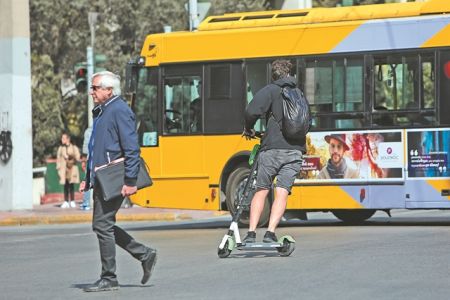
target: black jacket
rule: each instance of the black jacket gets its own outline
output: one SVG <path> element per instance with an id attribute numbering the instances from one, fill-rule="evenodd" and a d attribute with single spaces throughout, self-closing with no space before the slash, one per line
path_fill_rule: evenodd
<path id="1" fill-rule="evenodd" d="M 306 153 L 305 139 L 295 140 L 287 140 L 283 135 L 281 131 L 281 123 L 283 115 L 283 108 L 281 92 L 281 86 L 289 85 L 295 87 L 295 79 L 291 77 L 287 77 L 278 80 L 273 83 L 269 84 L 257 92 L 252 100 L 248 105 L 245 112 L 245 128 L 248 130 L 252 129 L 257 120 L 263 116 L 268 120 L 265 135 L 261 144 L 262 150 L 275 149 L 294 149 L 302 151 L 302 153 Z"/>

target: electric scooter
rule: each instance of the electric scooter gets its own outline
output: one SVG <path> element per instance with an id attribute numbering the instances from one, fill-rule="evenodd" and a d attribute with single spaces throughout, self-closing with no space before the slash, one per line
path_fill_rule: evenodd
<path id="1" fill-rule="evenodd" d="M 283 236 L 275 243 L 266 243 L 262 242 L 248 243 L 243 243 L 240 236 L 238 224 L 242 213 L 244 210 L 249 208 L 253 195 L 256 189 L 255 182 L 256 184 L 256 177 L 258 165 L 258 158 L 260 145 L 256 144 L 251 153 L 249 160 L 249 164 L 251 168 L 250 172 L 245 182 L 244 188 L 238 198 L 235 212 L 232 218 L 232 221 L 227 233 L 222 239 L 218 247 L 218 256 L 221 258 L 225 258 L 229 256 L 234 249 L 246 251 L 277 250 L 280 256 L 289 256 L 295 249 L 295 241 L 290 235 Z M 257 133 L 256 136 L 261 138 L 261 133 Z"/>

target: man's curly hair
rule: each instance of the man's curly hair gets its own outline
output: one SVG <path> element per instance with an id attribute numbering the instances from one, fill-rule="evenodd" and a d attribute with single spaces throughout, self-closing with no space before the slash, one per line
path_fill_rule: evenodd
<path id="1" fill-rule="evenodd" d="M 290 71 L 292 67 L 292 63 L 288 60 L 285 60 L 281 59 L 279 60 L 275 60 L 272 64 L 272 79 L 275 81 L 282 78 L 288 77 L 290 73 Z"/>

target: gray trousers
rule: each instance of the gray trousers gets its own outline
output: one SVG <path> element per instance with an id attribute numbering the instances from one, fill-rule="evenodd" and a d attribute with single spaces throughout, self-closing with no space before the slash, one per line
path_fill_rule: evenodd
<path id="1" fill-rule="evenodd" d="M 94 187 L 94 207 L 92 227 L 97 236 L 99 243 L 100 252 L 102 267 L 101 278 L 105 278 L 113 281 L 117 281 L 115 271 L 116 273 L 116 249 L 115 244 L 118 245 L 129 253 L 135 258 L 140 261 L 145 261 L 148 257 L 150 248 L 147 247 L 133 239 L 126 231 L 115 225 L 116 221 L 116 214 L 121 206 L 123 199 L 122 197 L 105 202 L 104 202 L 100 187 Z"/>

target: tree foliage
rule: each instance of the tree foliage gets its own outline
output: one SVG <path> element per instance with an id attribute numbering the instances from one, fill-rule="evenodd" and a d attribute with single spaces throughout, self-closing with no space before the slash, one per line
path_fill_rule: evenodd
<path id="1" fill-rule="evenodd" d="M 88 123 L 87 118 L 87 91 L 64 99 L 60 89 L 60 80 L 64 78 L 70 78 L 74 81 L 74 63 L 86 61 L 86 48 L 91 42 L 90 30 L 88 22 L 88 15 L 90 11 L 99 13 L 97 23 L 95 27 L 95 38 L 94 52 L 106 55 L 107 61 L 104 67 L 123 76 L 125 63 L 132 57 L 139 54 L 142 43 L 148 33 L 163 32 L 163 26 L 170 24 L 174 30 L 184 30 L 187 26 L 187 15 L 185 11 L 183 1 L 142 1 L 99 0 L 95 1 L 81 0 L 74 1 L 52 0 L 30 0 L 30 23 L 32 62 L 32 76 L 34 164 L 39 165 L 45 163 L 45 158 L 55 155 L 62 131 L 68 131 L 72 136 L 72 140 L 81 146 L 83 133 Z"/>
<path id="2" fill-rule="evenodd" d="M 60 96 L 58 92 L 59 78 L 54 74 L 53 70 L 54 66 L 49 55 L 39 55 L 33 54 L 31 58 L 31 67 L 32 77 L 31 77 L 33 96 L 32 107 L 33 133 L 33 151 L 34 163 L 38 165 L 47 157 L 54 155 L 53 150 L 59 143 L 59 139 L 63 128 L 63 124 L 60 113 L 61 109 Z"/>
<path id="3" fill-rule="evenodd" d="M 344 1 L 341 0 L 313 0 L 313 6 L 316 7 L 335 7 L 339 5 Z M 353 5 L 363 5 L 376 4 L 389 3 L 398 2 L 398 0 L 353 0 Z"/>
<path id="4" fill-rule="evenodd" d="M 60 85 L 61 79 L 74 78 L 74 63 L 86 61 L 86 47 L 90 45 L 91 39 L 88 17 L 88 12 L 98 12 L 98 17 L 95 29 L 95 39 L 94 52 L 107 56 L 106 68 L 123 76 L 126 62 L 131 58 L 139 54 L 146 35 L 163 31 L 164 25 L 170 25 L 173 31 L 187 30 L 189 26 L 186 8 L 187 0 L 166 1 L 162 0 L 140 0 L 132 1 L 110 0 L 97 0 L 93 1 L 83 0 L 72 1 L 56 0 L 30 0 L 30 21 L 32 61 L 32 77 L 34 160 L 35 165 L 42 165 L 48 156 L 54 156 L 63 130 L 70 133 L 74 142 L 81 146 L 84 130 L 87 126 L 87 93 L 79 93 L 69 97 L 62 97 Z M 230 12 L 264 10 L 264 0 L 229 0 L 225 1 L 213 0 L 209 14 L 220 14 Z"/>

